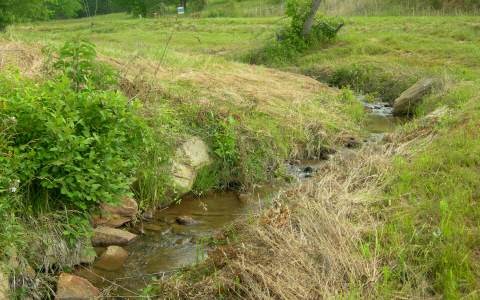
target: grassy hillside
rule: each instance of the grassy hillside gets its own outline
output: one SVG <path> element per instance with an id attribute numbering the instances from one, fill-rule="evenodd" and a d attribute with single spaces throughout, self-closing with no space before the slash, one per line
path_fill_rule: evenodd
<path id="1" fill-rule="evenodd" d="M 2 162 L 10 171 L 0 175 L 1 183 L 9 186 L 0 195 L 0 213 L 6 220 L 0 231 L 2 252 L 7 263 L 13 255 L 16 264 L 6 263 L 9 274 L 20 274 L 19 298 L 32 292 L 41 298 L 47 293 L 51 274 L 78 263 L 83 243 L 90 237 L 90 213 L 95 211 L 97 205 L 127 192 L 130 185 L 142 210 L 167 204 L 175 200 L 171 181 L 168 175 L 176 147 L 190 135 L 200 136 L 209 146 L 215 163 L 200 171 L 193 191 L 197 193 L 230 187 L 248 191 L 255 185 L 284 179 L 284 161 L 321 157 L 333 147 L 342 146 L 342 136 L 361 134 L 358 126 L 364 112 L 361 105 L 339 91 L 308 77 L 259 66 L 251 66 L 210 55 L 218 51 L 234 52 L 243 45 L 242 38 L 253 35 L 247 28 L 257 26 L 259 20 L 253 19 L 242 25 L 242 19 L 206 20 L 195 23 L 191 20 L 182 20 L 175 23 L 174 19 L 136 20 L 120 14 L 89 19 L 13 26 L 0 37 L 2 50 L 0 92 L 2 112 Z M 82 83 L 73 89 L 58 71 L 59 48 L 70 39 L 87 39 L 95 43 L 100 62 L 94 62 L 93 73 L 96 85 L 107 86 L 107 91 L 92 87 L 82 91 Z M 41 280 L 32 282 L 25 271 L 39 270 Z M 69 163 L 68 168 L 78 173 L 74 177 L 63 173 L 65 161 Z M 95 121 L 107 122 L 98 134 L 91 135 L 89 130 L 99 130 Z M 105 147 L 100 154 L 94 154 L 100 147 L 90 147 L 96 140 Z M 145 130 L 137 142 L 129 141 L 138 135 L 138 129 Z M 118 73 L 118 81 L 107 83 L 113 73 Z M 105 114 L 95 110 L 113 104 Z M 30 151 L 28 137 L 33 138 L 34 149 Z M 31 253 L 28 244 L 36 244 L 35 253 Z M 78 154 L 71 155 L 72 146 L 78 147 Z M 89 52 L 92 46 L 86 45 L 81 51 Z M 13 180 L 30 176 L 31 181 Z M 109 150 L 118 151 L 112 160 Z M 21 124 L 21 136 L 14 129 Z M 104 179 L 101 185 L 91 178 Z M 212 29 L 224 27 L 222 34 Z M 133 108 L 121 104 L 134 102 Z M 127 123 L 132 117 L 138 125 Z M 48 257 L 58 258 L 53 264 Z M 41 176 L 35 172 L 41 166 Z M 67 55 L 73 51 L 63 48 Z M 93 129 L 79 129 L 91 125 Z M 64 187 L 73 185 L 73 191 Z M 10 115 L 19 113 L 13 120 Z M 16 147 L 24 141 L 27 145 Z M 76 185 L 71 182 L 84 182 Z"/>
<path id="2" fill-rule="evenodd" d="M 338 157 L 326 165 L 314 180 L 284 189 L 270 206 L 253 218 L 226 232 L 224 237 L 211 241 L 216 248 L 206 263 L 159 283 L 158 291 L 169 298 L 228 297 L 295 299 L 328 298 L 414 298 L 477 299 L 480 291 L 478 253 L 480 212 L 478 206 L 479 167 L 480 85 L 480 23 L 477 17 L 346 17 L 346 24 L 336 39 L 289 58 L 261 55 L 265 45 L 274 41 L 273 32 L 284 22 L 272 17 L 265 18 L 133 19 L 124 15 L 113 15 L 91 19 L 20 25 L 11 28 L 3 37 L 2 48 L 17 49 L 3 60 L 3 64 L 17 64 L 29 76 L 41 76 L 42 57 L 37 49 L 46 45 L 61 45 L 68 37 L 86 36 L 97 44 L 102 60 L 120 70 L 124 83 L 122 90 L 130 97 L 137 96 L 145 101 L 144 116 L 167 110 L 159 116 L 165 127 L 159 127 L 160 136 L 174 144 L 177 136 L 197 133 L 216 147 L 215 132 L 220 133 L 226 145 L 231 137 L 228 116 L 233 116 L 233 135 L 239 156 L 234 173 L 220 173 L 222 180 L 240 178 L 247 185 L 270 179 L 274 176 L 267 172 L 288 158 L 314 157 L 326 147 L 336 146 L 345 134 L 357 133 L 361 108 L 337 90 L 326 85 L 349 88 L 390 102 L 417 79 L 428 76 L 439 78 L 444 85 L 423 101 L 413 119 L 385 138 L 385 144 L 367 146 L 355 153 Z M 253 60 L 266 66 L 244 65 Z M 216 186 L 206 180 L 202 188 Z M 16 238 L 5 234 L 9 242 Z M 216 124 L 223 124 L 219 132 Z"/>

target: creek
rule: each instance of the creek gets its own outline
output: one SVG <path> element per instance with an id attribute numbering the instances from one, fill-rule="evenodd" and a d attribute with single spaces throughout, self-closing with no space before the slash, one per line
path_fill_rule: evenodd
<path id="1" fill-rule="evenodd" d="M 114 271 L 106 271 L 98 268 L 94 265 L 89 267 L 80 267 L 76 274 L 86 278 L 96 286 L 104 290 L 108 289 L 109 293 L 119 299 L 127 297 L 139 297 L 139 291 L 148 286 L 152 281 L 169 275 L 185 266 L 190 266 L 202 261 L 207 257 L 208 250 L 204 245 L 205 238 L 211 237 L 216 233 L 239 217 L 246 216 L 258 209 L 279 187 L 266 186 L 256 189 L 254 193 L 240 195 L 236 192 L 224 191 L 209 192 L 202 196 L 187 195 L 179 203 L 163 209 L 157 210 L 150 219 L 138 223 L 130 230 L 140 234 L 138 238 L 124 249 L 130 254 L 121 269 Z M 364 97 L 357 97 L 363 103 L 367 113 L 365 127 L 371 136 L 367 140 L 380 140 L 385 133 L 392 131 L 402 121 L 392 116 L 392 107 L 386 103 L 368 103 L 363 101 Z M 317 160 L 286 165 L 287 173 L 299 180 L 307 180 L 324 161 Z M 193 218 L 192 224 L 181 225 L 178 219 L 184 216 Z M 96 252 L 100 253 L 105 250 L 99 247 Z"/>

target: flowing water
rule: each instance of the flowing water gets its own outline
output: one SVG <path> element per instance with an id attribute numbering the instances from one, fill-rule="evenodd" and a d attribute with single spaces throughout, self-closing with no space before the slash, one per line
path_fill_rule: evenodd
<path id="1" fill-rule="evenodd" d="M 139 238 L 125 248 L 129 254 L 128 259 L 121 269 L 111 272 L 99 269 L 94 266 L 88 268 L 82 267 L 77 272 L 81 276 L 88 278 L 96 287 L 111 289 L 111 294 L 120 299 L 127 296 L 139 296 L 138 291 L 147 286 L 151 281 L 168 275 L 182 267 L 192 265 L 205 259 L 208 251 L 202 245 L 202 238 L 211 236 L 238 217 L 249 214 L 260 205 L 270 195 L 277 189 L 273 187 L 260 188 L 256 193 L 240 196 L 234 192 L 211 192 L 201 197 L 187 196 L 180 203 L 164 209 L 156 211 L 150 220 L 142 222 L 131 230 L 139 232 Z M 360 96 L 358 100 L 363 103 L 367 112 L 366 128 L 370 133 L 372 139 L 377 140 L 382 138 L 384 133 L 392 131 L 402 121 L 392 115 L 392 107 L 386 103 L 368 103 Z M 287 174 L 302 180 L 310 178 L 324 161 L 307 161 L 296 164 L 286 164 Z M 181 225 L 177 217 L 188 216 L 194 220 L 193 224 Z M 104 249 L 99 248 L 97 252 L 101 253 Z"/>
<path id="2" fill-rule="evenodd" d="M 182 267 L 192 265 L 205 259 L 207 255 L 207 249 L 202 246 L 202 239 L 213 235 L 240 216 L 246 215 L 261 204 L 260 198 L 263 200 L 276 189 L 270 186 L 257 189 L 256 193 L 240 195 L 234 192 L 212 192 L 200 197 L 190 196 L 185 197 L 181 202 L 170 207 L 156 211 L 152 219 L 141 223 L 130 231 L 141 233 L 138 238 L 128 246 L 124 247 L 129 253 L 129 257 L 121 269 L 114 271 L 106 271 L 95 267 L 95 263 L 91 268 L 81 267 L 76 274 L 86 278 L 96 286 L 103 289 L 107 288 L 111 289 L 111 294 L 120 298 L 130 296 L 138 296 L 138 291 L 147 286 L 152 280 L 168 275 Z M 180 225 L 176 219 L 188 215 L 194 222 L 189 225 Z M 104 249 L 99 247 L 97 252 L 101 253 Z"/>
<path id="3" fill-rule="evenodd" d="M 402 123 L 402 119 L 397 117 L 393 117 L 393 107 L 388 103 L 381 102 L 371 103 L 365 102 L 363 97 L 359 96 L 358 99 L 363 103 L 365 108 L 367 112 L 365 123 L 365 128 L 370 134 L 375 135 L 391 132 L 395 129 L 396 126 Z"/>

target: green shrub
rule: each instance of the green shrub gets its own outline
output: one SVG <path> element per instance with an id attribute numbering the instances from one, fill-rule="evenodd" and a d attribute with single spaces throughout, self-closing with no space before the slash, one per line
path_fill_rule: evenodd
<path id="1" fill-rule="evenodd" d="M 116 92 L 91 90 L 86 88 L 78 92 L 71 89 L 71 81 L 66 78 L 60 81 L 49 81 L 41 83 L 35 83 L 19 76 L 11 76 L 1 75 L 0 100 L 0 123 L 4 124 L 3 136 L 8 138 L 7 142 L 0 145 L 2 170 L 10 170 L 9 179 L 3 179 L 1 191 L 6 194 L 18 182 L 18 191 L 24 195 L 27 207 L 56 207 L 66 205 L 82 210 L 104 201 L 112 201 L 118 196 L 127 194 L 139 161 L 141 150 L 148 137 L 148 129 L 137 114 L 137 107 L 127 105 L 127 99 Z"/>
<path id="2" fill-rule="evenodd" d="M 58 58 L 52 67 L 61 73 L 62 76 L 66 76 L 71 79 L 72 87 L 77 91 L 85 88 L 106 89 L 110 89 L 116 85 L 118 81 L 118 77 L 115 71 L 109 66 L 96 60 L 97 55 L 95 45 L 85 40 L 77 40 L 68 41 L 57 51 Z"/>
<path id="3" fill-rule="evenodd" d="M 290 19 L 290 24 L 278 32 L 275 40 L 269 41 L 266 46 L 249 54 L 247 59 L 251 63 L 273 65 L 280 65 L 289 63 L 303 52 L 313 46 L 325 43 L 332 40 L 336 37 L 338 32 L 343 25 L 343 20 L 336 18 L 328 17 L 320 15 L 316 17 L 311 32 L 308 36 L 303 36 L 303 24 L 308 16 L 311 0 L 287 0 L 286 14 Z"/>
<path id="4" fill-rule="evenodd" d="M 306 73 L 315 77 L 321 81 L 325 81 L 331 85 L 342 88 L 350 88 L 359 93 L 369 94 L 384 101 L 390 102 L 394 100 L 405 90 L 416 81 L 418 75 L 411 75 L 407 76 L 403 74 L 394 74 L 391 72 L 386 72 L 382 68 L 370 65 L 362 65 L 355 64 L 351 65 L 338 67 L 324 78 L 320 78 L 323 76 L 316 76 L 314 71 L 306 71 Z"/>
<path id="5" fill-rule="evenodd" d="M 239 160 L 238 143 L 237 139 L 239 134 L 237 130 L 237 121 L 231 116 L 225 118 L 210 112 L 203 121 L 203 124 L 199 124 L 200 134 L 205 136 L 211 146 L 212 152 L 214 156 L 214 163 L 210 166 L 203 168 L 199 173 L 194 186 L 194 192 L 199 194 L 212 189 L 219 189 L 226 188 L 231 181 L 238 181 L 242 162 Z"/>

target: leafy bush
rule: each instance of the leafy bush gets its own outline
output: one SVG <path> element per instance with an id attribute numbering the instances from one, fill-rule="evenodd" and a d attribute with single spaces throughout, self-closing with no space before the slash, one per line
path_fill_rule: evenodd
<path id="1" fill-rule="evenodd" d="M 290 27 L 286 29 L 286 34 L 298 39 L 304 42 L 306 46 L 311 43 L 320 40 L 329 40 L 335 38 L 339 29 L 343 23 L 339 20 L 319 15 L 315 17 L 315 20 L 313 25 L 311 34 L 307 37 L 303 37 L 302 34 L 304 24 L 309 14 L 311 4 L 312 0 L 288 0 L 286 12 L 287 16 L 291 18 Z"/>
<path id="2" fill-rule="evenodd" d="M 73 88 L 77 91 L 88 87 L 98 89 L 109 89 L 116 85 L 118 81 L 118 77 L 115 71 L 109 66 L 96 60 L 97 55 L 95 45 L 85 40 L 77 40 L 68 41 L 57 51 L 58 58 L 53 65 L 54 70 L 60 71 L 61 76 L 66 76 L 71 79 Z"/>
<path id="3" fill-rule="evenodd" d="M 2 178 L 0 193 L 4 194 L 12 191 L 24 193 L 27 206 L 34 207 L 59 206 L 66 205 L 82 210 L 104 201 L 112 201 L 117 196 L 127 194 L 138 164 L 141 149 L 146 141 L 148 130 L 136 111 L 136 107 L 127 105 L 127 99 L 117 92 L 92 90 L 87 88 L 77 92 L 71 89 L 71 81 L 66 78 L 60 81 L 49 81 L 38 84 L 17 76 L 9 76 L 1 75 L 0 80 L 4 83 L 0 88 L 0 122 L 3 126 L 3 138 L 8 138 L 0 147 L 2 170 L 9 170 L 8 179 Z"/>
<path id="4" fill-rule="evenodd" d="M 248 59 L 250 63 L 261 64 L 280 65 L 289 62 L 301 53 L 314 45 L 327 42 L 335 38 L 338 32 L 343 25 L 343 20 L 336 18 L 328 17 L 320 15 L 316 17 L 310 34 L 307 36 L 303 36 L 303 26 L 308 16 L 310 8 L 311 0 L 288 0 L 287 3 L 286 13 L 290 20 L 289 26 L 283 28 L 276 36 L 276 40 L 271 42 L 261 49 L 249 55 Z"/>

